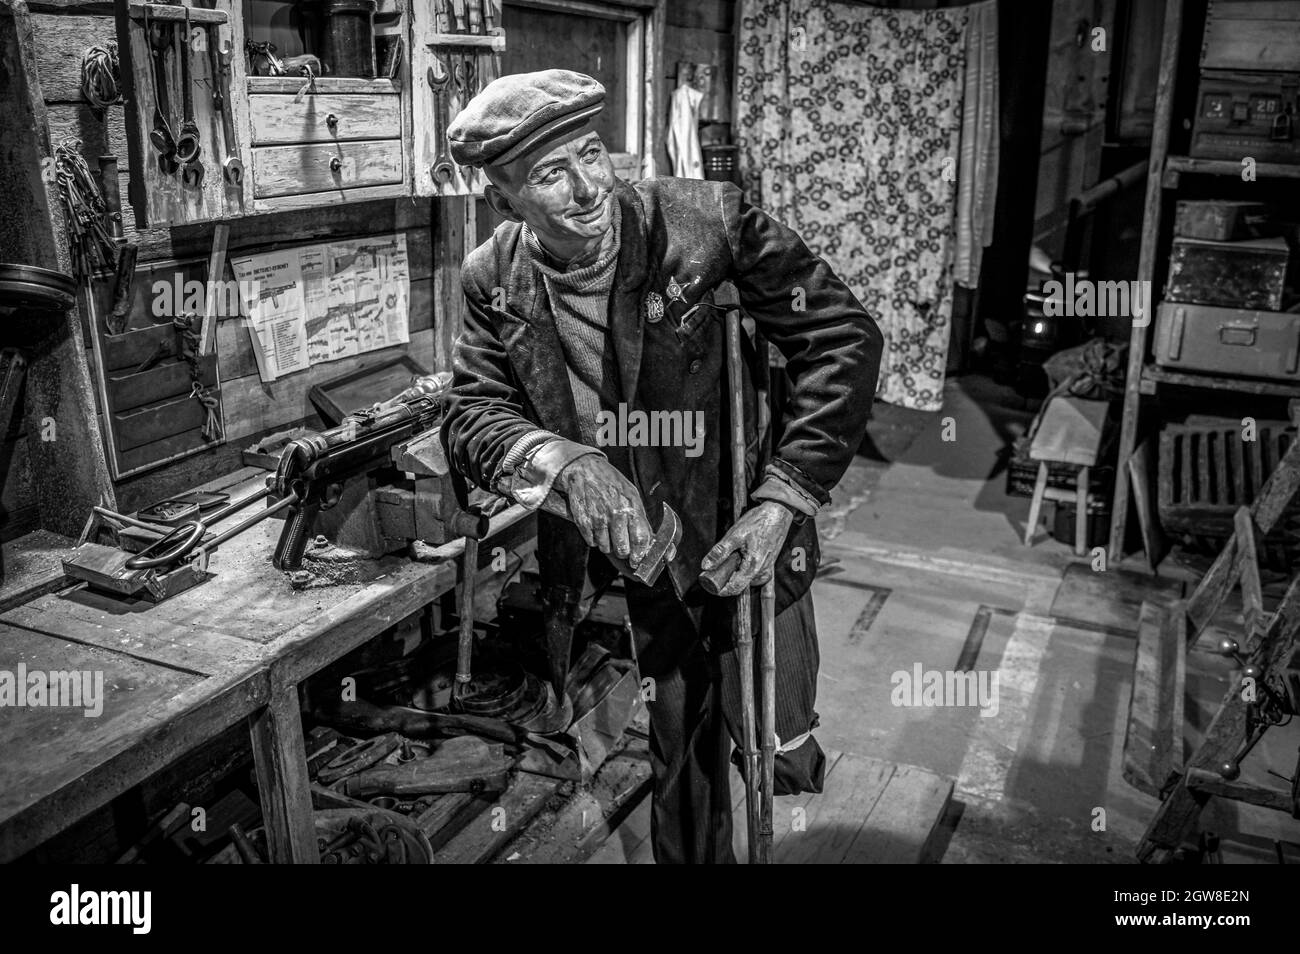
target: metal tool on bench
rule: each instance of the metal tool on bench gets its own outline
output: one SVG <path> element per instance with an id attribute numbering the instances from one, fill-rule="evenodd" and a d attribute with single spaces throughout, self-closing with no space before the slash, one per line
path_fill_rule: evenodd
<path id="1" fill-rule="evenodd" d="M 64 573 L 70 578 L 86 582 L 94 588 L 126 596 L 136 596 L 161 601 L 207 579 L 206 560 L 225 541 L 287 508 L 294 502 L 289 498 L 283 499 L 212 536 L 207 536 L 211 526 L 269 496 L 269 488 L 254 493 L 221 508 L 205 519 L 193 519 L 173 527 L 136 519 L 98 506 L 94 507 L 76 547 L 63 562 Z M 93 538 L 105 523 L 111 528 L 132 527 L 157 534 L 158 538 L 136 554 L 122 547 L 96 543 Z"/>

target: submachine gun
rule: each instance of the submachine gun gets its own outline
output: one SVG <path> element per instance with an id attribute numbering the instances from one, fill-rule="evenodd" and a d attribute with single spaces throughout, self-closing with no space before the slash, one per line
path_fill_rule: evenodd
<path id="1" fill-rule="evenodd" d="M 339 426 L 294 440 L 284 448 L 276 472 L 267 481 L 271 500 L 290 500 L 288 515 L 272 558 L 275 568 L 288 571 L 299 570 L 307 543 L 319 527 L 336 544 L 372 556 L 408 546 L 413 539 L 435 544 L 459 536 L 481 537 L 487 532 L 487 517 L 461 512 L 443 486 L 446 469 L 437 431 L 442 406 L 435 396 L 407 391 L 385 403 L 348 415 Z"/>
<path id="2" fill-rule="evenodd" d="M 266 478 L 266 487 L 213 511 L 169 526 L 95 507 L 74 551 L 63 561 L 66 575 L 108 592 L 160 601 L 207 579 L 207 559 L 221 544 L 267 518 L 286 518 L 271 560 L 277 569 L 292 572 L 301 568 L 305 549 L 316 533 L 328 535 L 333 544 L 361 556 L 375 557 L 414 546 L 416 541 L 436 545 L 463 535 L 475 540 L 487 534 L 488 517 L 460 510 L 446 478 L 447 467 L 438 436 L 443 381 L 421 377 L 397 396 L 346 416 L 338 426 L 292 440 L 282 451 L 275 473 Z M 213 525 L 264 500 L 268 505 L 218 533 Z M 95 538 L 103 525 L 115 532 L 117 546 L 99 543 Z"/>

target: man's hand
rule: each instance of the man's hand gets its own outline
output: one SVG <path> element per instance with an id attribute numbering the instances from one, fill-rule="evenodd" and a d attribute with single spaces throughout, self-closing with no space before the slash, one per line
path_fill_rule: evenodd
<path id="1" fill-rule="evenodd" d="M 771 501 L 764 501 L 744 513 L 739 520 L 705 556 L 701 564 L 701 570 L 710 571 L 720 565 L 733 553 L 743 553 L 743 559 L 717 595 L 727 597 L 738 595 L 749 587 L 763 585 L 773 577 L 775 561 L 789 531 L 793 516 L 786 507 Z"/>
<path id="2" fill-rule="evenodd" d="M 654 538 L 640 496 L 632 483 L 605 458 L 594 453 L 572 461 L 559 472 L 555 484 L 566 495 L 572 518 L 587 544 L 606 554 L 612 554 L 628 560 L 634 570 L 640 563 Z"/>

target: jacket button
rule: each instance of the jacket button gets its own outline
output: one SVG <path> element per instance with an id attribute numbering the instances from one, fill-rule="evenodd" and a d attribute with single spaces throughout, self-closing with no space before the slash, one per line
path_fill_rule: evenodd
<path id="1" fill-rule="evenodd" d="M 690 374 L 698 374 L 703 366 L 703 361 L 700 359 L 695 359 L 690 364 L 688 369 Z"/>

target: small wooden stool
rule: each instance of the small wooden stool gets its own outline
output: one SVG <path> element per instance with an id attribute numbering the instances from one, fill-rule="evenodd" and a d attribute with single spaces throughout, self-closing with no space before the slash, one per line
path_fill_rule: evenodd
<path id="1" fill-rule="evenodd" d="M 1024 539 L 1025 546 L 1031 545 L 1037 530 L 1043 501 L 1074 502 L 1076 509 L 1075 542 L 1074 553 L 1082 556 L 1087 550 L 1087 504 L 1091 469 L 1097 464 L 1107 420 L 1108 403 L 1058 395 L 1050 400 L 1044 411 L 1030 446 L 1029 457 L 1039 463 Z M 1050 463 L 1066 464 L 1079 467 L 1074 490 L 1047 487 Z"/>

